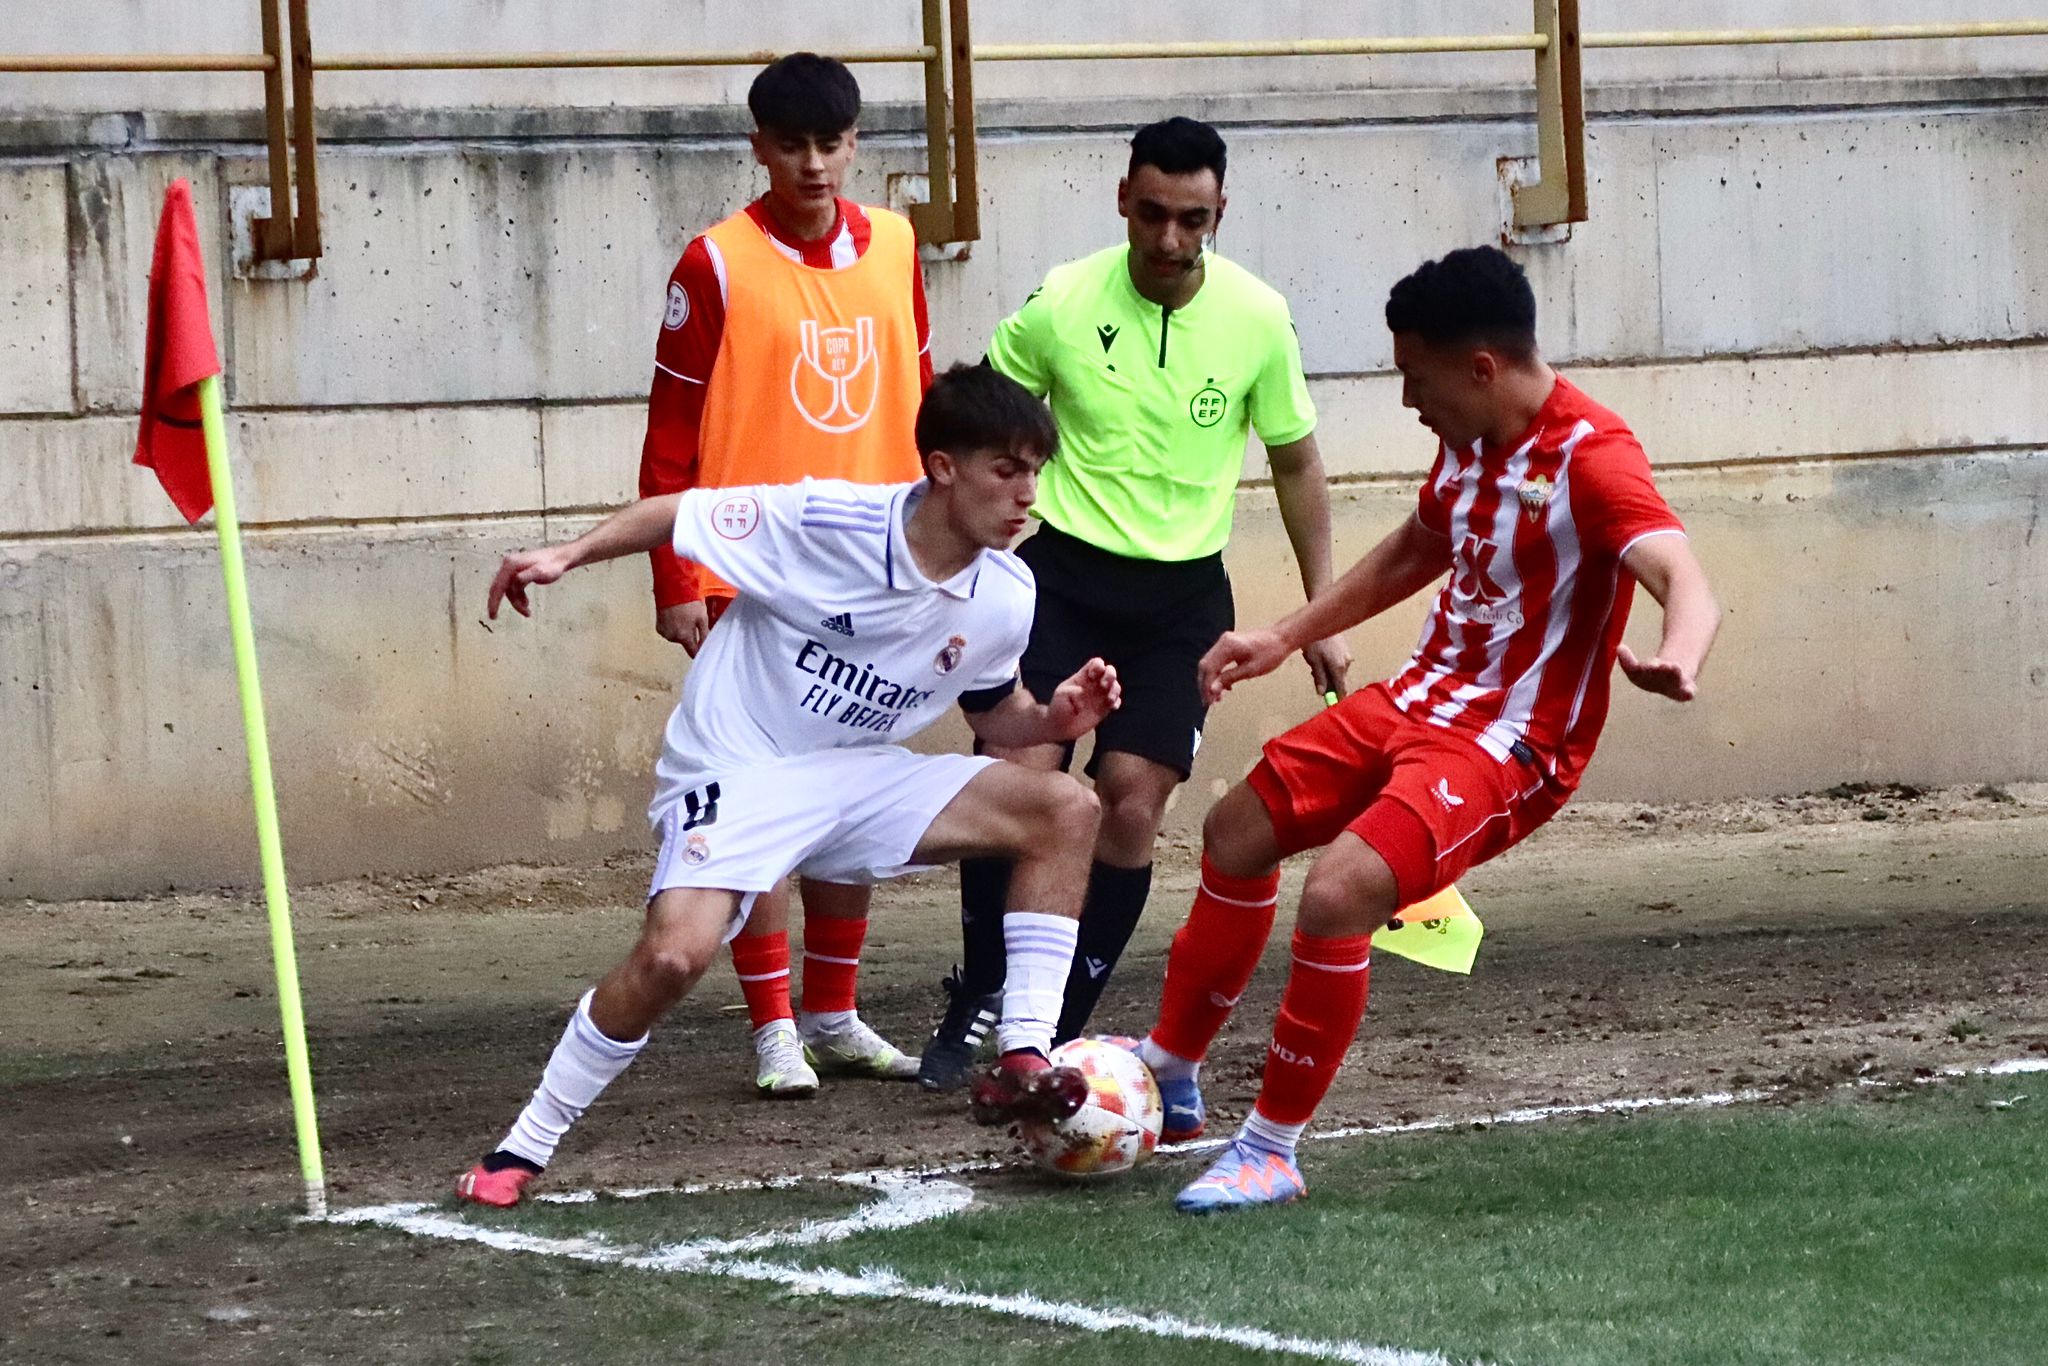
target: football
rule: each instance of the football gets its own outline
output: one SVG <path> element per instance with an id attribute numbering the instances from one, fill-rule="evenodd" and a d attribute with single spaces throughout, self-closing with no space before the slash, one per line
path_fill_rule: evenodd
<path id="1" fill-rule="evenodd" d="M 1053 1065 L 1077 1068 L 1089 1082 L 1089 1097 L 1077 1113 L 1057 1123 L 1026 1123 L 1019 1126 L 1019 1136 L 1028 1155 L 1037 1166 L 1059 1176 L 1077 1179 L 1100 1178 L 1128 1170 L 1149 1158 L 1156 1148 L 1163 1119 L 1163 1107 L 1158 1086 L 1150 1071 L 1134 1052 L 1101 1039 L 1083 1038 L 1059 1046 L 1048 1056 Z"/>

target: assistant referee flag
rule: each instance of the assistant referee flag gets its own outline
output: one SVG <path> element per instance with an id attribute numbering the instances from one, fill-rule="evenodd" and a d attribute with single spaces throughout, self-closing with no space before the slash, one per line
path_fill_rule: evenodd
<path id="1" fill-rule="evenodd" d="M 149 282 L 145 358 L 139 434 L 133 463 L 153 470 L 181 514 L 194 524 L 213 507 L 198 388 L 200 380 L 221 371 L 210 324 L 203 264 L 188 182 L 180 178 L 169 185 L 155 243 Z"/>

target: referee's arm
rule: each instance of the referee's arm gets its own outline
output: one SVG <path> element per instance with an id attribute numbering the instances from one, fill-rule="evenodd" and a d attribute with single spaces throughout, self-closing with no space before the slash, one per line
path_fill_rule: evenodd
<path id="1" fill-rule="evenodd" d="M 1312 431 L 1293 441 L 1266 447 L 1281 518 L 1300 571 L 1305 597 L 1312 600 L 1332 581 L 1331 518 L 1326 471 Z M 1341 635 L 1311 642 L 1303 651 L 1318 694 L 1344 696 L 1348 690 L 1346 678 L 1353 657 Z"/>
<path id="2" fill-rule="evenodd" d="M 1051 358 L 1053 354 L 1049 305 L 1042 303 L 1042 286 L 1032 292 L 1023 306 L 1000 322 L 992 334 L 981 363 L 1015 381 L 1035 396 L 1044 399 L 1050 395 L 1053 377 Z"/>
<path id="3" fill-rule="evenodd" d="M 1286 533 L 1300 568 L 1305 597 L 1312 598 L 1332 581 L 1331 519 L 1326 472 L 1313 431 L 1297 440 L 1266 448 L 1276 495 Z"/>

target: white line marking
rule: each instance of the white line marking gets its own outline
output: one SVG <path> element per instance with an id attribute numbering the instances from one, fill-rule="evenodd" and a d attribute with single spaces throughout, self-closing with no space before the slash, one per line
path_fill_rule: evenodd
<path id="1" fill-rule="evenodd" d="M 794 1293 L 821 1294 L 845 1298 L 899 1299 L 941 1306 L 975 1309 L 1099 1333 L 1125 1329 L 1157 1337 L 1189 1341 L 1216 1341 L 1255 1350 L 1368 1366 L 1450 1366 L 1450 1360 L 1436 1353 L 1374 1346 L 1353 1341 L 1294 1337 L 1255 1328 L 1215 1325 L 1168 1315 L 1145 1314 L 1114 1307 L 1099 1307 L 1045 1300 L 1033 1295 L 989 1295 L 943 1287 L 915 1285 L 886 1268 L 868 1268 L 856 1274 L 753 1261 L 735 1261 L 711 1268 L 716 1275 L 779 1284 Z"/>
<path id="2" fill-rule="evenodd" d="M 1441 1117 L 1401 1123 L 1346 1127 L 1310 1133 L 1305 1138 L 1316 1141 L 1440 1131 L 1465 1127 L 1538 1122 L 1542 1120 L 1670 1108 L 1719 1107 L 1762 1100 L 1777 1094 L 1777 1088 L 1747 1088 L 1738 1092 L 1721 1092 L 1687 1096 L 1625 1098 L 1599 1102 L 1523 1108 L 1468 1117 Z M 877 1181 L 890 1178 L 911 1179 L 1000 1170 L 1013 1164 L 991 1159 L 973 1159 L 944 1164 L 871 1169 L 843 1174 L 791 1174 L 773 1177 L 678 1185 L 637 1187 L 604 1192 L 606 1198 L 623 1199 L 733 1191 L 786 1189 L 812 1180 Z M 2022 1058 L 1971 1068 L 1951 1065 L 1914 1080 L 1916 1085 L 1967 1076 L 1998 1076 L 2048 1072 L 2048 1058 Z M 1171 1155 L 1209 1151 L 1228 1144 L 1229 1138 L 1208 1138 L 1158 1146 L 1157 1153 Z M 600 1193 L 586 1190 L 560 1193 L 541 1193 L 529 1198 L 548 1203 L 579 1204 L 594 1201 Z M 1854 1083 L 1859 1086 L 1889 1085 L 1865 1080 Z"/>
<path id="3" fill-rule="evenodd" d="M 1924 1083 L 1938 1079 L 1969 1076 L 1997 1076 L 2048 1072 L 2048 1059 L 2036 1058 L 2026 1058 L 2005 1061 L 1976 1068 L 1964 1068 L 1954 1065 L 1941 1068 L 1934 1077 L 1916 1078 L 1918 1082 Z"/>
<path id="4" fill-rule="evenodd" d="M 1388 1136 L 1500 1125 L 1533 1123 L 1556 1118 L 1632 1112 L 1651 1109 L 1717 1107 L 1762 1100 L 1776 1094 L 1776 1088 L 1752 1088 L 1737 1092 L 1720 1092 L 1689 1096 L 1629 1098 L 1590 1103 L 1524 1108 L 1469 1117 L 1443 1117 L 1400 1123 L 1345 1127 L 1306 1134 L 1309 1141 L 1339 1140 L 1367 1136 Z M 1204 1138 L 1176 1144 L 1161 1144 L 1156 1151 L 1163 1154 L 1194 1153 L 1228 1145 L 1232 1138 Z"/>
<path id="5" fill-rule="evenodd" d="M 329 1223 L 377 1224 L 414 1235 L 642 1271 L 699 1274 L 779 1285 L 793 1293 L 853 1298 L 907 1300 L 939 1306 L 975 1309 L 1100 1333 L 1121 1329 L 1182 1341 L 1217 1341 L 1251 1349 L 1368 1366 L 1451 1366 L 1443 1356 L 1340 1340 L 1311 1339 L 1121 1309 L 1048 1301 L 1032 1295 L 992 1295 L 911 1283 L 891 1270 L 868 1268 L 855 1273 L 754 1260 L 745 1254 L 840 1241 L 861 1233 L 898 1229 L 955 1214 L 973 1203 L 972 1189 L 953 1181 L 908 1179 L 884 1174 L 858 1174 L 833 1179 L 882 1191 L 885 1198 L 842 1218 L 807 1222 L 796 1229 L 729 1239 L 701 1239 L 634 1252 L 597 1235 L 559 1239 L 472 1224 L 420 1202 L 356 1209 L 330 1215 Z M 792 1185 L 802 1178 L 786 1178 L 703 1189 L 742 1189 Z"/>
<path id="6" fill-rule="evenodd" d="M 836 1178 L 843 1183 L 882 1191 L 883 1199 L 837 1219 L 808 1221 L 793 1230 L 761 1233 L 734 1239 L 709 1238 L 662 1246 L 640 1254 L 626 1253 L 599 1236 L 549 1239 L 512 1230 L 474 1225 L 419 1201 L 345 1211 L 330 1216 L 330 1223 L 375 1223 L 423 1236 L 480 1243 L 505 1250 L 533 1252 L 657 1271 L 715 1270 L 707 1264 L 718 1258 L 840 1241 L 865 1232 L 896 1230 L 956 1213 L 973 1203 L 972 1189 L 954 1181 L 855 1176 Z"/>
<path id="7" fill-rule="evenodd" d="M 909 1301 L 990 1312 L 1099 1333 L 1124 1329 L 1166 1339 L 1221 1342 L 1254 1350 L 1371 1366 L 1452 1366 L 1437 1353 L 1376 1346 L 1353 1341 L 1292 1337 L 1257 1328 L 1220 1325 L 1117 1308 L 1045 1300 L 1033 1295 L 992 1295 L 913 1283 L 887 1268 L 865 1268 L 857 1274 L 748 1259 L 746 1253 L 840 1241 L 865 1232 L 892 1230 L 950 1216 L 972 1205 L 972 1189 L 941 1176 L 1002 1168 L 999 1161 L 977 1160 L 926 1168 L 893 1168 L 834 1175 L 800 1175 L 606 1192 L 614 1199 L 727 1191 L 786 1189 L 809 1181 L 826 1180 L 879 1190 L 884 1199 L 838 1219 L 809 1221 L 795 1229 L 730 1239 L 702 1239 L 633 1253 L 600 1237 L 550 1238 L 468 1223 L 420 1201 L 332 1212 L 324 1222 L 378 1225 L 421 1236 L 647 1271 L 694 1273 L 780 1285 L 792 1293 Z M 1659 1109 L 1714 1108 L 1768 1099 L 1781 1088 L 1750 1088 L 1688 1096 L 1626 1098 L 1590 1103 L 1520 1108 L 1481 1116 L 1338 1128 L 1307 1135 L 1316 1141 L 1394 1135 Z M 1969 1068 L 1954 1064 L 1913 1080 L 1915 1085 L 1972 1076 L 2005 1076 L 2048 1072 L 2048 1059 L 2022 1058 Z M 1228 1138 L 1160 1146 L 1161 1153 L 1189 1153 L 1221 1147 Z M 548 1203 L 593 1203 L 598 1192 L 581 1191 L 535 1197 Z M 1880 1087 L 1890 1083 L 1865 1080 L 1854 1085 Z"/>
<path id="8" fill-rule="evenodd" d="M 752 1178 L 678 1185 L 636 1187 L 600 1192 L 591 1190 L 538 1194 L 530 1198 L 542 1202 L 568 1204 L 590 1203 L 601 1195 L 608 1199 L 635 1199 L 658 1195 L 691 1195 L 705 1193 L 787 1189 L 807 1182 L 824 1181 L 876 1185 L 885 1182 L 919 1180 L 978 1171 L 996 1171 L 1009 1164 L 993 1159 L 977 1159 L 930 1167 L 874 1169 L 841 1174 L 789 1174 L 767 1178 Z"/>
<path id="9" fill-rule="evenodd" d="M 1442 1131 L 1463 1128 L 1532 1123 L 1551 1119 L 1660 1109 L 1715 1108 L 1764 1100 L 1780 1093 L 1781 1088 L 1771 1087 L 1683 1096 L 1627 1098 L 1599 1102 L 1523 1108 L 1466 1118 L 1444 1117 L 1401 1123 L 1345 1127 L 1306 1134 L 1307 1140 L 1318 1141 Z M 1927 1076 L 1913 1078 L 1913 1085 L 1974 1076 L 2000 1076 L 2048 1072 L 2048 1059 L 2033 1058 L 2004 1061 L 1973 1068 L 1950 1064 Z M 1218 1148 L 1232 1141 L 1228 1138 L 1205 1138 L 1178 1144 L 1161 1144 L 1156 1151 L 1162 1154 L 1190 1153 Z M 1853 1084 L 1863 1087 L 1885 1087 L 1893 1083 L 1862 1079 Z"/>

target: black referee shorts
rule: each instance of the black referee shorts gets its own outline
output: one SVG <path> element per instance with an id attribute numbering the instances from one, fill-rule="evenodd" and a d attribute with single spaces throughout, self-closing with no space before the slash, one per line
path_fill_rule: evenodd
<path id="1" fill-rule="evenodd" d="M 1197 683 L 1197 663 L 1220 636 L 1235 625 L 1234 601 L 1220 552 L 1193 561 L 1163 562 L 1118 556 L 1045 524 L 1016 551 L 1032 569 L 1037 581 L 1036 615 L 1021 669 L 1024 684 L 1040 702 L 1092 657 L 1100 656 L 1117 669 L 1123 692 L 1122 706 L 1098 727 L 1087 773 L 1096 776 L 1103 753 L 1117 750 L 1150 759 L 1188 778 L 1207 711 Z"/>

